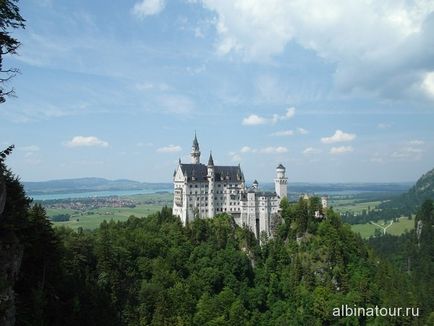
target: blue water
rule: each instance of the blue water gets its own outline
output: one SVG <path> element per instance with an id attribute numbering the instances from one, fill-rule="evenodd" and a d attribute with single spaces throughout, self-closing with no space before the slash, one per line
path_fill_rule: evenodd
<path id="1" fill-rule="evenodd" d="M 50 200 L 65 199 L 88 198 L 97 197 L 120 196 L 125 196 L 143 194 L 148 194 L 160 192 L 172 192 L 174 188 L 164 188 L 160 189 L 124 190 L 120 190 L 98 191 L 92 192 L 70 193 L 58 193 L 54 194 L 32 195 L 28 195 L 35 200 Z"/>

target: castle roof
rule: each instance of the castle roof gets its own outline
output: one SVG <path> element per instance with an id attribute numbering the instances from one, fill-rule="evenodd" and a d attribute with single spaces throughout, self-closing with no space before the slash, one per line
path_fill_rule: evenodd
<path id="1" fill-rule="evenodd" d="M 281 164 L 279 164 L 276 169 L 285 169 L 285 167 Z"/>
<path id="2" fill-rule="evenodd" d="M 244 176 L 239 166 L 214 166 L 214 171 L 215 181 L 221 181 L 225 180 L 230 181 L 244 181 Z M 181 163 L 180 166 L 183 173 L 187 178 L 187 181 L 203 181 L 207 180 L 207 166 L 203 164 L 187 164 Z"/>

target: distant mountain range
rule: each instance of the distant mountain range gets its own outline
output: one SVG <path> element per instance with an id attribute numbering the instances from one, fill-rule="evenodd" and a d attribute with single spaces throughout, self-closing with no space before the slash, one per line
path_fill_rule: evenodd
<path id="1" fill-rule="evenodd" d="M 90 177 L 88 178 L 65 179 L 35 182 L 23 182 L 27 195 L 34 195 L 93 192 L 101 191 L 134 190 L 151 190 L 172 189 L 172 183 L 150 183 L 131 180 L 126 179 L 110 180 L 102 178 Z M 290 183 L 288 187 L 289 193 L 318 193 L 341 192 L 380 192 L 403 193 L 409 189 L 412 183 Z M 260 188 L 267 190 L 274 190 L 274 183 L 260 183 Z M 253 182 L 247 182 L 248 185 Z"/>
<path id="2" fill-rule="evenodd" d="M 36 182 L 23 182 L 26 193 L 29 195 L 54 194 L 59 193 L 71 193 L 92 192 L 101 191 L 124 190 L 140 190 L 147 189 L 149 190 L 167 188 L 172 186 L 172 184 L 166 183 L 152 183 L 140 182 L 126 179 L 110 180 L 102 178 L 91 177 L 87 178 L 65 179 Z"/>

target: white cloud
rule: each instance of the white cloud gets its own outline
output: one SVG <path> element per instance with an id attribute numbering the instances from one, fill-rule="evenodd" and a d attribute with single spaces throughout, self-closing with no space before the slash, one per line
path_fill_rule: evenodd
<path id="1" fill-rule="evenodd" d="M 424 145 L 425 142 L 421 140 L 412 140 L 408 142 L 410 145 Z"/>
<path id="2" fill-rule="evenodd" d="M 424 150 L 420 148 L 410 146 L 406 146 L 406 147 L 401 148 L 391 154 L 391 158 L 401 160 L 417 160 L 421 159 Z"/>
<path id="3" fill-rule="evenodd" d="M 242 158 L 239 154 L 235 153 L 233 154 L 232 155 L 232 161 L 236 162 L 240 162 L 242 159 Z"/>
<path id="4" fill-rule="evenodd" d="M 65 146 L 73 148 L 74 147 L 108 147 L 109 143 L 98 138 L 94 136 L 74 136 L 70 141 L 66 142 Z"/>
<path id="5" fill-rule="evenodd" d="M 266 124 L 268 121 L 267 119 L 259 116 L 255 114 L 252 114 L 242 120 L 242 124 L 251 126 L 258 125 Z"/>
<path id="6" fill-rule="evenodd" d="M 294 130 L 285 130 L 274 132 L 271 134 L 269 135 L 274 136 L 288 136 L 299 135 L 303 135 L 308 134 L 308 131 L 305 129 L 301 128 L 297 128 L 294 132 Z"/>
<path id="7" fill-rule="evenodd" d="M 338 147 L 332 147 L 330 150 L 330 154 L 336 155 L 334 154 L 340 154 L 344 153 L 353 152 L 353 148 L 350 146 L 342 146 Z"/>
<path id="8" fill-rule="evenodd" d="M 173 144 L 164 147 L 161 147 L 157 149 L 157 152 L 162 153 L 171 153 L 180 152 L 182 149 L 183 148 L 178 145 L 171 145 Z"/>
<path id="9" fill-rule="evenodd" d="M 317 154 L 321 152 L 321 150 L 311 147 L 306 147 L 308 148 L 304 149 L 302 153 L 305 155 L 308 155 Z"/>
<path id="10" fill-rule="evenodd" d="M 256 152 L 256 149 L 252 148 L 248 146 L 243 146 L 240 151 L 242 153 L 249 153 Z"/>
<path id="11" fill-rule="evenodd" d="M 290 136 L 294 135 L 294 131 L 292 130 L 284 130 L 282 131 L 278 131 L 271 134 L 271 136 Z"/>
<path id="12" fill-rule="evenodd" d="M 434 99 L 434 71 L 433 71 L 426 73 L 422 81 L 421 87 L 424 93 L 429 97 Z"/>
<path id="13" fill-rule="evenodd" d="M 140 18 L 144 18 L 147 16 L 155 15 L 160 13 L 164 8 L 166 4 L 164 0 L 142 0 L 141 2 L 137 2 L 134 6 L 132 11 L 134 15 L 135 15 Z"/>
<path id="14" fill-rule="evenodd" d="M 237 152 L 230 152 L 229 155 L 231 155 L 234 161 L 238 161 L 242 159 L 240 154 L 254 153 L 267 154 L 278 154 L 287 153 L 288 151 L 289 150 L 285 147 L 281 146 L 270 146 L 262 148 L 259 149 L 248 146 L 244 146 Z"/>
<path id="15" fill-rule="evenodd" d="M 430 0 L 413 0 L 403 1 L 389 0 L 377 1 L 355 0 L 351 1 L 331 0 L 327 1 L 317 0 L 281 0 L 259 1 L 237 0 L 201 0 L 205 7 L 216 13 L 217 52 L 222 55 L 236 53 L 246 60 L 266 61 L 282 53 L 290 42 L 295 42 L 304 48 L 313 51 L 320 57 L 336 65 L 335 76 L 335 85 L 342 91 L 347 93 L 359 90 L 386 97 L 406 96 L 410 85 L 420 85 L 428 96 L 434 95 L 434 85 L 431 78 L 423 75 L 432 72 L 432 51 L 434 43 L 431 32 L 434 28 L 434 2 Z"/>
<path id="16" fill-rule="evenodd" d="M 303 128 L 297 128 L 297 133 L 301 134 L 302 135 L 308 134 L 309 132 L 309 131 Z"/>
<path id="17" fill-rule="evenodd" d="M 293 107 L 291 107 L 287 109 L 285 115 L 281 117 L 281 120 L 291 119 L 295 114 L 295 108 Z"/>
<path id="18" fill-rule="evenodd" d="M 271 118 L 267 118 L 259 116 L 255 114 L 252 114 L 242 120 L 242 124 L 245 125 L 251 125 L 249 126 L 257 125 L 270 124 L 274 124 L 282 120 L 287 120 L 293 117 L 295 113 L 295 107 L 291 107 L 286 110 L 286 113 L 283 115 L 273 114 Z"/>
<path id="19" fill-rule="evenodd" d="M 356 134 L 346 133 L 340 130 L 336 130 L 334 135 L 333 135 L 329 137 L 325 137 L 321 138 L 321 142 L 326 144 L 330 144 L 340 142 L 346 142 L 354 140 L 356 138 Z"/>
<path id="20" fill-rule="evenodd" d="M 287 153 L 288 151 L 289 150 L 285 147 L 281 146 L 274 147 L 270 146 L 270 147 L 263 148 L 258 152 L 265 154 L 276 154 Z"/>

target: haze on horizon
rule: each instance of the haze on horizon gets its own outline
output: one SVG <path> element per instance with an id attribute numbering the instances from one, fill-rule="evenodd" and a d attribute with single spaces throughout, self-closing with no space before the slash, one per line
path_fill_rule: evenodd
<path id="1" fill-rule="evenodd" d="M 188 162 L 193 136 L 196 129 L 204 163 L 212 149 L 215 164 L 224 165 L 240 164 L 247 180 L 273 181 L 277 164 L 286 165 L 289 182 L 412 182 L 434 167 L 434 2 L 425 0 L 367 2 L 360 0 L 344 3 L 337 1 L 296 1 L 274 0 L 269 2 L 234 0 L 133 0 L 110 3 L 103 1 L 28 0 L 20 2 L 21 15 L 26 19 L 26 30 L 15 32 L 22 45 L 17 56 L 6 59 L 7 64 L 18 67 L 22 74 L 11 80 L 18 97 L 9 99 L 0 109 L 0 148 L 15 144 L 17 148 L 6 163 L 24 182 L 82 177 L 98 177 L 169 183 L 179 158 Z"/>

